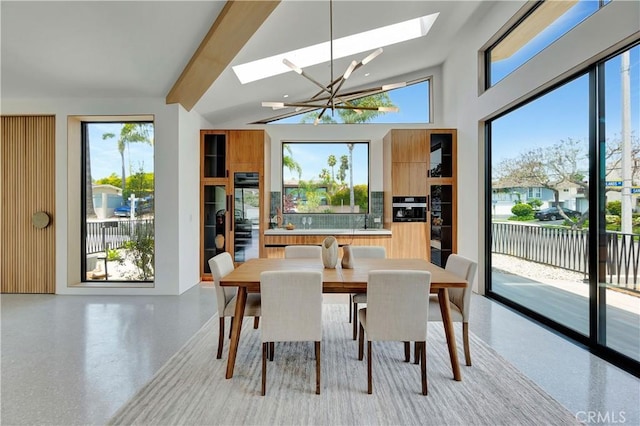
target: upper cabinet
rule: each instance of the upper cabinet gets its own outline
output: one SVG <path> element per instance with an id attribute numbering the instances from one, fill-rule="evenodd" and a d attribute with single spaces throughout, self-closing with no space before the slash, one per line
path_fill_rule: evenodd
<path id="1" fill-rule="evenodd" d="M 201 175 L 203 179 L 210 178 L 223 178 L 227 177 L 227 173 L 228 167 L 227 163 L 226 146 L 227 136 L 226 132 L 219 133 L 215 133 L 211 131 L 203 131 L 201 138 L 201 150 L 202 154 L 201 159 L 202 163 L 201 168 Z"/>

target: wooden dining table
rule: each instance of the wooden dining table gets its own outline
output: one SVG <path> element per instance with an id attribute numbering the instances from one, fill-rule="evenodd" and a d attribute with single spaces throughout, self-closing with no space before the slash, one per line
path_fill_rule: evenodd
<path id="1" fill-rule="evenodd" d="M 231 339 L 226 374 L 227 379 L 232 378 L 236 359 L 246 301 L 247 293 L 260 293 L 260 274 L 265 271 L 308 270 L 322 272 L 323 280 L 323 293 L 366 293 L 368 276 L 369 272 L 373 270 L 422 270 L 431 272 L 431 293 L 437 293 L 453 372 L 454 379 L 460 382 L 461 378 L 453 325 L 451 318 L 449 305 L 448 288 L 464 288 L 467 284 L 466 280 L 446 270 L 423 259 L 357 259 L 353 269 L 344 269 L 339 264 L 334 268 L 324 268 L 322 260 L 308 259 L 257 258 L 246 261 L 220 280 L 221 286 L 231 286 L 238 287 L 234 321 L 232 323 Z"/>

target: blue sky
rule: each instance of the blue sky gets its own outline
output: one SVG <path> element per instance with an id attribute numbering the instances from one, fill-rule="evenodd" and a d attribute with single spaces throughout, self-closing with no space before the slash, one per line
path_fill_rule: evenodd
<path id="1" fill-rule="evenodd" d="M 117 141 L 120 134 L 121 124 L 117 123 L 90 123 L 88 127 L 91 155 L 91 160 L 92 178 L 95 180 L 107 177 L 113 173 L 120 177 L 121 173 L 122 161 L 117 146 Z M 130 166 L 134 173 L 138 172 L 141 166 L 148 172 L 154 170 L 153 146 L 147 144 L 138 143 L 134 144 L 130 144 L 125 151 L 125 168 L 126 176 L 130 176 Z M 107 140 L 103 140 L 102 135 L 106 133 L 113 133 L 115 137 Z M 153 140 L 153 134 L 149 136 Z"/>

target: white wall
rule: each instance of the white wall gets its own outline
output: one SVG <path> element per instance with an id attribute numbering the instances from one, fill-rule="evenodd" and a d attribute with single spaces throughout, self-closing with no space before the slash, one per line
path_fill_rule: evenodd
<path id="1" fill-rule="evenodd" d="M 638 37 L 640 10 L 640 3 L 629 1 L 613 1 L 564 36 L 483 94 L 478 95 L 478 53 L 481 48 L 525 2 L 492 2 L 479 9 L 471 21 L 483 25 L 467 25 L 459 37 L 456 47 L 443 65 L 444 83 L 444 122 L 458 128 L 458 197 L 459 253 L 479 261 L 479 291 L 484 289 L 484 175 L 485 171 L 484 120 L 516 104 L 524 98 L 536 93 L 601 57 L 613 46 L 633 36 Z"/>
<path id="2" fill-rule="evenodd" d="M 179 112 L 177 105 L 166 105 L 163 98 L 131 99 L 2 99 L 2 113 L 6 115 L 33 114 L 52 114 L 56 116 L 56 218 L 56 294 L 148 294 L 161 295 L 178 294 L 198 282 L 197 276 L 199 267 L 197 252 L 199 239 L 194 237 L 197 233 L 199 193 L 198 188 L 199 159 L 198 130 L 201 123 L 198 115 L 194 113 Z M 154 120 L 155 132 L 154 164 L 156 180 L 155 223 L 156 232 L 155 279 L 153 287 L 145 288 L 112 287 L 106 288 L 73 286 L 80 282 L 80 161 L 81 147 L 75 119 L 68 127 L 68 116 L 115 116 L 152 115 Z M 180 128 L 179 117 L 185 126 Z"/>
<path id="3" fill-rule="evenodd" d="M 178 195 L 178 238 L 179 244 L 178 257 L 180 272 L 179 286 L 178 290 L 180 294 L 200 282 L 200 170 L 200 129 L 212 127 L 201 116 L 194 112 L 187 112 L 183 107 L 179 105 L 179 123 L 178 166 L 179 170 Z"/>

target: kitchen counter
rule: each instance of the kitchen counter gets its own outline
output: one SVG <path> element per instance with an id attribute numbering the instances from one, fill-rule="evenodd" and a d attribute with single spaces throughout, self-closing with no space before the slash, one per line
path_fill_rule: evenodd
<path id="1" fill-rule="evenodd" d="M 391 236 L 391 230 L 387 229 L 355 229 L 357 230 L 349 229 L 298 229 L 288 230 L 284 228 L 278 228 L 274 229 L 265 230 L 264 235 L 267 236 L 277 236 L 310 235 L 321 235 L 348 236 L 352 235 L 363 236 Z"/>

